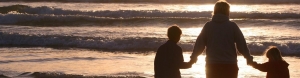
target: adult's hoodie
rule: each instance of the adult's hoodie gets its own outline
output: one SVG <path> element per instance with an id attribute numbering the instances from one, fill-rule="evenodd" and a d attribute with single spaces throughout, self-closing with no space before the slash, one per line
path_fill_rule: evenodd
<path id="1" fill-rule="evenodd" d="M 217 14 L 213 15 L 212 20 L 206 23 L 203 28 L 195 43 L 192 55 L 191 54 L 191 59 L 195 59 L 199 55 L 205 50 L 206 50 L 206 63 L 215 64 L 237 64 L 237 52 L 241 53 L 247 60 L 252 60 L 253 58 L 250 54 L 245 40 L 243 35 L 236 23 L 229 21 L 229 17 L 225 15 L 221 14 Z"/>
<path id="2" fill-rule="evenodd" d="M 266 78 L 290 78 L 289 74 L 289 70 L 288 68 L 289 64 L 287 62 L 283 61 L 269 61 L 271 62 L 267 62 L 262 64 L 258 64 L 256 63 L 252 64 L 253 67 L 261 71 L 266 72 L 267 72 Z"/>

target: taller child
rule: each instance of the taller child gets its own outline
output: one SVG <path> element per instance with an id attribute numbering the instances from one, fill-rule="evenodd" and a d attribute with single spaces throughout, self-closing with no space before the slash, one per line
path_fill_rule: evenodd
<path id="1" fill-rule="evenodd" d="M 179 69 L 190 68 L 192 64 L 184 62 L 183 56 L 182 53 L 182 49 L 181 47 L 177 45 L 177 43 L 180 39 L 182 31 L 181 30 L 178 26 L 172 26 L 168 28 L 168 32 L 167 33 L 169 40 L 158 48 L 155 58 L 154 63 L 155 78 L 181 78 L 181 74 Z"/>
<path id="2" fill-rule="evenodd" d="M 248 65 L 249 64 L 253 62 L 253 58 L 250 54 L 245 40 L 243 35 L 237 24 L 229 20 L 229 18 L 230 6 L 228 2 L 224 1 L 217 1 L 214 7 L 213 17 L 212 15 L 212 20 L 206 23 L 203 28 L 195 43 L 192 55 L 191 56 L 191 62 L 195 62 L 197 61 L 197 57 L 205 50 L 206 50 L 206 78 L 237 78 L 238 74 L 237 56 L 237 52 L 241 53 L 247 60 Z"/>

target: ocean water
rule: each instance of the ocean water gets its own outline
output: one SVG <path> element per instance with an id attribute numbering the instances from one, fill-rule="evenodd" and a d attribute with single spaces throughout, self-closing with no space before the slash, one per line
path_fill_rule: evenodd
<path id="1" fill-rule="evenodd" d="M 167 40 L 166 32 L 168 27 L 175 24 L 181 27 L 183 34 L 179 44 L 184 51 L 185 60 L 188 61 L 196 38 L 199 34 L 204 24 L 211 19 L 211 15 L 214 4 L 175 4 L 153 3 L 112 3 L 62 2 L 0 2 L 0 8 L 0 74 L 11 77 L 31 77 L 33 72 L 49 72 L 58 76 L 68 74 L 88 76 L 114 76 L 119 77 L 123 76 L 138 77 L 153 77 L 153 63 L 156 49 Z M 231 4 L 230 20 L 236 22 L 242 31 L 246 39 L 251 54 L 255 55 L 255 61 L 264 62 L 267 60 L 262 55 L 263 51 L 270 46 L 277 46 L 281 51 L 285 59 L 289 64 L 291 78 L 296 78 L 300 77 L 298 64 L 300 52 L 300 5 L 296 4 Z M 264 78 L 266 73 L 261 72 L 246 65 L 242 56 L 239 56 L 239 78 Z M 200 57 L 199 61 L 191 68 L 182 70 L 182 77 L 202 78 L 205 77 L 204 62 L 205 55 Z"/>
<path id="2" fill-rule="evenodd" d="M 16 78 L 30 78 L 34 77 L 43 78 L 47 77 L 48 78 L 84 78 L 91 78 L 87 76 L 91 76 L 95 78 L 113 78 L 118 78 L 120 77 L 139 78 L 143 77 L 148 78 L 153 78 L 154 72 L 153 70 L 155 53 L 128 53 L 117 51 L 119 52 L 95 51 L 90 50 L 74 49 L 59 49 L 36 47 L 38 48 L 22 48 L 15 47 L 11 48 L 0 48 L 1 53 L 0 62 L 0 73 L 6 76 Z M 181 69 L 181 74 L 183 78 L 205 78 L 205 55 L 198 56 L 198 63 L 194 64 L 192 68 L 188 69 Z M 255 69 L 247 65 L 246 66 L 246 61 L 242 56 L 238 56 L 239 78 L 265 78 L 266 73 Z M 300 76 L 299 72 L 299 57 L 285 56 L 284 59 L 290 64 L 289 66 L 290 78 L 297 78 Z M 255 56 L 254 60 L 260 63 L 266 62 L 268 60 L 264 57 L 260 56 Z M 189 56 L 192 55 L 188 52 L 184 52 L 184 60 L 189 62 Z M 45 74 L 39 74 L 35 75 L 36 72 L 44 72 L 49 73 L 43 76 Z M 65 75 L 75 75 L 74 77 L 70 77 Z M 83 75 L 81 76 L 75 76 L 77 75 Z M 38 75 L 42 75 L 41 77 Z"/>

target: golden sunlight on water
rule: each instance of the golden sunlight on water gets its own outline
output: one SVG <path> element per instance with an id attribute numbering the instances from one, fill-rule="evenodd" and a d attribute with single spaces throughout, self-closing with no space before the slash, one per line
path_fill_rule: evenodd
<path id="1" fill-rule="evenodd" d="M 253 78 L 253 77 L 258 78 L 262 78 L 267 74 L 264 72 L 260 72 L 262 71 L 257 70 L 246 64 L 246 58 L 245 60 L 243 56 L 238 56 L 238 63 L 239 71 L 238 78 Z M 201 78 L 205 78 L 205 56 L 202 55 L 198 57 L 198 59 L 197 63 L 196 63 L 191 67 L 193 68 L 187 69 L 181 69 L 182 76 L 185 77 Z M 265 62 L 264 57 L 255 57 L 254 61 L 256 61 L 260 63 Z M 189 58 L 190 54 L 184 54 L 185 59 L 183 60 L 188 61 L 189 61 Z"/>
<path id="2" fill-rule="evenodd" d="M 181 9 L 188 11 L 213 11 L 214 9 L 214 4 L 208 4 L 206 5 L 190 5 L 186 6 L 183 8 Z M 231 3 L 230 7 L 230 11 L 233 12 L 244 12 L 253 11 L 256 9 L 251 7 L 252 6 L 244 5 L 232 5 Z"/>
<path id="3" fill-rule="evenodd" d="M 202 27 L 198 28 L 182 28 L 182 30 L 183 34 L 182 35 L 187 37 L 181 37 L 181 41 L 185 42 L 189 42 L 189 40 L 195 40 L 201 31 L 202 29 Z"/>
<path id="4" fill-rule="evenodd" d="M 212 11 L 214 7 L 214 5 L 189 5 L 184 8 L 188 11 Z"/>
<path id="5" fill-rule="evenodd" d="M 230 11 L 235 12 L 243 12 L 252 11 L 254 9 L 249 6 L 245 5 L 231 5 L 230 7 Z"/>

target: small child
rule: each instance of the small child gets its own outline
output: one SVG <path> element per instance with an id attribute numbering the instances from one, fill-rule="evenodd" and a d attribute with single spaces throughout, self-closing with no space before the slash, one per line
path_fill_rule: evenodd
<path id="1" fill-rule="evenodd" d="M 267 72 L 267 74 L 266 78 L 289 78 L 289 70 L 288 68 L 289 64 L 282 58 L 281 53 L 277 47 L 273 46 L 271 46 L 265 53 L 265 54 L 269 61 L 265 63 L 261 64 L 257 64 L 256 62 L 252 63 L 252 67 L 253 67 L 261 71 L 266 72 Z"/>
<path id="2" fill-rule="evenodd" d="M 177 43 L 180 39 L 182 33 L 181 29 L 177 26 L 172 26 L 168 28 L 167 37 L 168 35 L 169 40 L 158 48 L 155 58 L 154 62 L 154 66 L 155 78 L 181 78 L 181 74 L 179 69 L 182 69 L 191 68 L 192 63 L 188 62 L 190 63 L 184 62 L 184 61 L 182 53 L 182 49 L 181 47 L 177 45 Z"/>

